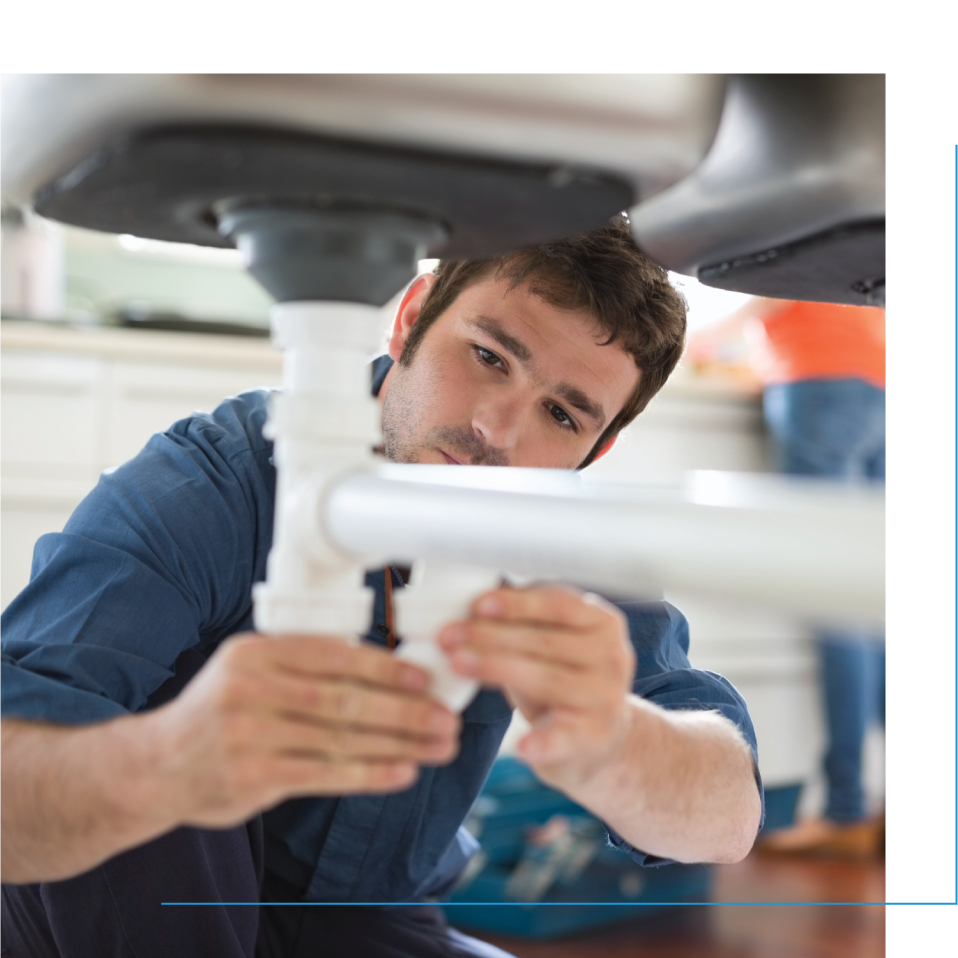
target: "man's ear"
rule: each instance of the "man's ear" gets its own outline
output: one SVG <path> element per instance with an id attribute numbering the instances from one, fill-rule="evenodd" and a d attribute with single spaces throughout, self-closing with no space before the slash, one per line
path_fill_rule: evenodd
<path id="1" fill-rule="evenodd" d="M 416 278 L 406 291 L 398 308 L 390 338 L 388 351 L 389 355 L 394 361 L 398 360 L 415 323 L 418 319 L 423 305 L 436 279 L 434 273 L 425 273 Z"/>

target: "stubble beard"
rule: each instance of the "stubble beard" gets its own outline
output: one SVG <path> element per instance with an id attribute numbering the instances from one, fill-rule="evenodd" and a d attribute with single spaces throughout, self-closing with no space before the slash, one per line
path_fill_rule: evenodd
<path id="1" fill-rule="evenodd" d="M 416 463 L 421 462 L 418 445 L 414 438 L 418 431 L 416 410 L 417 404 L 411 396 L 405 367 L 397 363 L 395 368 L 394 377 L 383 405 L 382 418 L 383 447 L 386 458 L 393 462 L 404 463 Z"/>
<path id="2" fill-rule="evenodd" d="M 383 406 L 382 423 L 385 456 L 394 463 L 420 463 L 422 450 L 441 447 L 467 464 L 508 466 L 508 458 L 502 451 L 489 445 L 468 426 L 440 426 L 428 429 L 421 416 L 422 400 L 437 391 L 437 385 L 427 374 L 417 376 L 411 372 L 411 364 L 403 366 L 397 363 L 396 370 Z"/>

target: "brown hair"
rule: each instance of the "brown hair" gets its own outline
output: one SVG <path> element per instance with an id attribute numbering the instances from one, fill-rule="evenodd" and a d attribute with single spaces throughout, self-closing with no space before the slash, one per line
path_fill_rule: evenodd
<path id="1" fill-rule="evenodd" d="M 616 216 L 605 226 L 576 236 L 492 258 L 454 261 L 441 260 L 435 271 L 436 278 L 398 361 L 408 366 L 430 326 L 449 308 L 464 289 L 489 275 L 509 277 L 512 290 L 527 282 L 530 292 L 560 309 L 589 311 L 607 337 L 600 345 L 617 342 L 632 355 L 640 372 L 639 382 L 625 404 L 603 432 L 579 468 L 588 465 L 603 446 L 642 411 L 667 380 L 682 354 L 686 327 L 686 299 L 670 284 L 666 270 L 653 262 L 635 246 L 626 218 Z"/>

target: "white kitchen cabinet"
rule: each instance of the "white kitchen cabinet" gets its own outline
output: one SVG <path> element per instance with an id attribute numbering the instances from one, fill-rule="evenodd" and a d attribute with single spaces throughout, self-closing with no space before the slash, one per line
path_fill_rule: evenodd
<path id="1" fill-rule="evenodd" d="M 105 363 L 99 357 L 30 351 L 4 350 L 2 357 L 2 434 L 1 457 L 4 478 L 73 478 L 93 476 L 102 457 L 99 415 L 106 372 Z"/>
<path id="2" fill-rule="evenodd" d="M 2 327 L 2 437 L 0 461 L 2 525 L 0 529 L 0 600 L 4 608 L 28 582 L 34 542 L 44 533 L 60 530 L 77 504 L 93 487 L 103 469 L 121 464 L 137 453 L 152 434 L 197 410 L 210 412 L 224 397 L 258 386 L 276 386 L 280 383 L 281 357 L 265 339 L 114 329 L 73 329 L 43 323 L 3 322 Z"/>
<path id="3" fill-rule="evenodd" d="M 109 464 L 116 465 L 126 461 L 138 452 L 147 437 L 169 427 L 172 423 L 196 410 L 210 412 L 226 397 L 251 388 L 278 385 L 278 373 L 271 376 L 256 368 L 198 366 L 172 362 L 157 363 L 144 361 L 118 360 L 112 363 L 107 389 L 107 419 L 105 425 L 105 456 Z"/>

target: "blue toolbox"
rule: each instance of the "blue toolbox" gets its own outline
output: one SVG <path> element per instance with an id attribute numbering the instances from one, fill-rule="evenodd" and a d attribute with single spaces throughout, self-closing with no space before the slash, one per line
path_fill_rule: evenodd
<path id="1" fill-rule="evenodd" d="M 639 918 L 667 907 L 665 903 L 690 903 L 707 900 L 712 874 L 709 865 L 669 865 L 644 869 L 608 843 L 602 822 L 560 793 L 541 784 L 524 764 L 512 758 L 498 758 L 485 785 L 465 824 L 482 846 L 443 906 L 451 925 L 531 938 L 550 938 L 597 926 Z"/>

